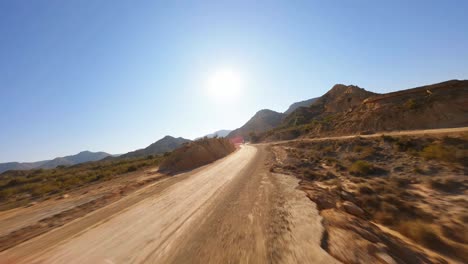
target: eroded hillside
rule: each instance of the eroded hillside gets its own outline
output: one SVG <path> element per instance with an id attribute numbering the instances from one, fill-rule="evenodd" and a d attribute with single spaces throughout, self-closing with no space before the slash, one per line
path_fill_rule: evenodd
<path id="1" fill-rule="evenodd" d="M 405 130 L 463 127 L 468 125 L 468 81 L 455 80 L 386 94 L 376 94 L 355 86 L 336 85 L 328 92 L 308 107 L 300 107 L 283 119 L 282 123 L 272 130 L 259 134 L 259 140 L 271 141 L 297 138 L 301 136 L 306 137 L 330 135 L 340 135 Z"/>

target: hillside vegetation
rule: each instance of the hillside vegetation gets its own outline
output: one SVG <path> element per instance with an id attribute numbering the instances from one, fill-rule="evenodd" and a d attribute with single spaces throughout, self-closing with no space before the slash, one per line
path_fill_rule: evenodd
<path id="1" fill-rule="evenodd" d="M 228 139 L 222 138 L 204 138 L 191 142 L 187 143 L 175 150 L 164 159 L 160 166 L 160 171 L 168 172 L 172 173 L 189 170 L 199 167 L 226 156 L 235 151 L 235 146 Z"/>
<path id="2" fill-rule="evenodd" d="M 10 202 L 20 200 L 24 203 L 49 195 L 63 193 L 78 187 L 107 180 L 118 177 L 124 173 L 131 172 L 147 166 L 154 166 L 159 164 L 162 158 L 161 156 L 146 156 L 146 157 L 122 159 L 123 158 L 111 158 L 99 161 L 80 164 L 68 167 L 62 166 L 52 169 L 40 169 L 16 171 L 8 171 L 0 174 L 0 203 Z"/>

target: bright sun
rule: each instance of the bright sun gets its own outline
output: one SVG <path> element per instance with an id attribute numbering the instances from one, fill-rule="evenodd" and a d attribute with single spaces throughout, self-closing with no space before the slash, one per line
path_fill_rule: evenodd
<path id="1" fill-rule="evenodd" d="M 211 74 L 208 79 L 207 84 L 207 92 L 210 97 L 215 100 L 219 102 L 233 101 L 239 97 L 243 84 L 242 79 L 239 73 L 230 69 L 223 69 L 215 72 Z"/>

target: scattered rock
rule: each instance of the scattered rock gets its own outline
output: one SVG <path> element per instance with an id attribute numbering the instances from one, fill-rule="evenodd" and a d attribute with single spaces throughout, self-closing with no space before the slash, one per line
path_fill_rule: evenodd
<path id="1" fill-rule="evenodd" d="M 364 216 L 364 211 L 356 205 L 353 203 L 349 201 L 346 201 L 342 203 L 344 210 L 350 214 L 351 214 L 358 217 L 363 218 Z"/>
<path id="2" fill-rule="evenodd" d="M 340 195 L 343 200 L 349 201 L 354 203 L 356 199 L 349 193 L 344 191 L 341 191 Z"/>
<path id="3" fill-rule="evenodd" d="M 322 195 L 318 193 L 316 193 L 312 191 L 313 192 L 307 192 L 307 194 L 308 198 L 312 200 L 315 204 L 316 203 L 318 209 L 321 210 L 327 209 L 334 208 L 336 207 L 336 203 L 334 199 L 330 199 L 330 197 L 326 195 Z"/>
<path id="4" fill-rule="evenodd" d="M 25 206 L 27 207 L 31 207 L 37 204 L 37 202 L 30 202 L 30 203 Z"/>

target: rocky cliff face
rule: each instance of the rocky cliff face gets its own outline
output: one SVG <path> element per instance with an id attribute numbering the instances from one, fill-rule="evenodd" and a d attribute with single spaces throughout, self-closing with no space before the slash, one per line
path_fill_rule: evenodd
<path id="1" fill-rule="evenodd" d="M 367 132 L 440 128 L 468 126 L 468 81 L 453 80 L 441 83 L 385 94 L 376 94 L 355 86 L 336 85 L 328 92 L 317 100 L 309 107 L 300 107 L 284 118 L 280 129 L 264 133 L 263 138 L 272 140 L 293 138 L 303 135 L 315 136 L 326 135 L 340 135 Z"/>

